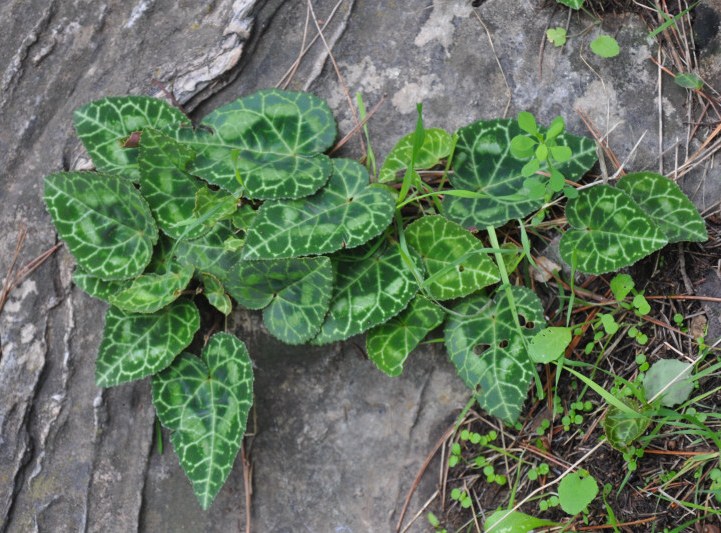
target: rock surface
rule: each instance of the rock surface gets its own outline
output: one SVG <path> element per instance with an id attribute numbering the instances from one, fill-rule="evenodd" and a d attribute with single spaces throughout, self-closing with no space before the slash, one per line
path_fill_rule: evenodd
<path id="1" fill-rule="evenodd" d="M 421 1 L 315 0 L 304 37 L 309 3 L 278 0 L 173 3 L 166 0 L 45 2 L 10 0 L 0 7 L 1 116 L 0 159 L 3 163 L 0 273 L 8 272 L 20 227 L 29 229 L 18 263 L 23 264 L 55 244 L 56 236 L 41 201 L 43 175 L 78 164 L 78 145 L 71 128 L 72 109 L 107 94 L 158 93 L 157 80 L 198 115 L 256 89 L 287 82 L 287 88 L 310 90 L 327 99 L 337 113 L 342 136 L 355 126 L 344 85 L 351 98 L 360 90 L 369 109 L 386 97 L 369 124 L 373 148 L 380 162 L 399 136 L 413 130 L 416 102 L 423 101 L 426 124 L 451 130 L 476 119 L 509 116 L 525 108 L 546 121 L 561 113 L 574 133 L 587 133 L 576 110 L 584 113 L 630 170 L 659 169 L 659 145 L 664 152 L 663 171 L 673 170 L 675 146 L 686 138 L 684 91 L 665 80 L 661 102 L 646 28 L 635 15 L 609 15 L 601 27 L 620 41 L 623 53 L 610 62 L 591 55 L 587 44 L 599 29 L 581 35 L 589 21 L 573 16 L 565 48 L 541 47 L 546 26 L 566 25 L 566 11 L 541 8 L 538 2 L 487 0 L 475 9 L 468 0 L 425 0 Z M 159 456 L 154 441 L 154 415 L 147 381 L 103 391 L 94 386 L 94 358 L 100 341 L 103 307 L 70 284 L 73 260 L 63 248 L 13 291 L 0 316 L 0 516 L 4 517 L 0 531 L 242 531 L 245 527 L 243 468 L 240 459 L 210 513 L 201 513 L 165 436 L 166 452 Z M 256 364 L 256 410 L 249 424 L 253 485 L 253 530 L 260 532 L 330 531 L 337 532 L 390 531 L 421 463 L 469 396 L 440 351 L 423 350 L 411 360 L 402 378 L 390 379 L 377 372 L 354 342 L 323 348 L 290 348 L 266 336 L 256 315 L 235 314 L 231 329 L 247 341 Z M 718 203 L 718 174 L 711 166 L 687 177 L 700 186 L 692 191 L 702 208 Z M 411 516 L 435 490 L 435 475 L 428 475 L 411 507 Z M 324 28 L 325 43 L 316 39 L 293 70 L 301 49 L 317 35 L 312 14 Z M 342 151 L 356 157 L 361 145 L 355 137 Z M 421 518 L 413 531 L 428 531 Z M 332 53 L 342 80 L 329 59 Z"/>

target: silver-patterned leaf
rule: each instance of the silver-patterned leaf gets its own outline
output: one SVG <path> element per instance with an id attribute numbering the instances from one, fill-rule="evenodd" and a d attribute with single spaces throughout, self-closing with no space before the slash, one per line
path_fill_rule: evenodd
<path id="1" fill-rule="evenodd" d="M 140 274 L 150 262 L 154 245 L 158 239 L 158 231 L 147 204 L 138 191 L 127 181 L 116 176 L 86 172 L 66 172 L 49 175 L 45 180 L 44 199 L 59 235 L 65 242 L 81 268 L 88 274 L 107 280 L 119 280 L 132 278 Z"/>
<path id="2" fill-rule="evenodd" d="M 111 306 L 106 313 L 103 337 L 96 362 L 96 384 L 101 387 L 108 387 L 135 380 L 154 374 L 166 368 L 180 352 L 190 344 L 200 325 L 200 318 L 198 310 L 192 302 L 183 300 L 174 302 L 160 311 L 150 314 L 140 314 L 128 313 Z"/>
<path id="3" fill-rule="evenodd" d="M 218 333 L 212 336 L 203 350 L 200 358 L 188 353 L 181 354 L 170 367 L 153 377 L 152 387 L 153 403 L 162 425 L 172 430 L 171 441 L 184 471 L 192 483 L 195 494 L 203 509 L 208 509 L 228 477 L 241 444 L 253 398 L 253 382 L 252 363 L 243 342 L 228 333 Z"/>

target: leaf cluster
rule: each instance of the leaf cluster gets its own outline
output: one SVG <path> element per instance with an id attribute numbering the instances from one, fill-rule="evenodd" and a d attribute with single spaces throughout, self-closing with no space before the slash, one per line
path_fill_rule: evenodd
<path id="1" fill-rule="evenodd" d="M 212 335 L 198 356 L 186 352 L 200 329 L 199 296 L 226 316 L 234 305 L 262 312 L 266 329 L 288 344 L 327 344 L 365 333 L 368 356 L 388 376 L 399 375 L 408 356 L 432 330 L 442 326 L 448 356 L 484 410 L 510 423 L 518 419 L 537 364 L 558 358 L 557 338 L 567 345 L 571 332 L 565 328 L 547 329 L 540 299 L 528 288 L 512 285 L 508 275 L 531 250 L 521 221 L 523 248 L 499 243 L 494 228 L 538 214 L 561 193 L 570 198 L 565 211 L 570 225 L 560 243 L 562 258 L 579 271 L 597 275 L 627 266 L 670 242 L 706 239 L 705 227 L 695 208 L 674 183 L 652 172 L 626 176 L 614 187 L 605 184 L 577 191 L 577 183 L 596 162 L 594 141 L 567 133 L 560 117 L 543 129 L 529 112 L 514 119 L 479 120 L 453 133 L 424 127 L 420 109 L 415 131 L 401 139 L 385 160 L 376 183 L 358 162 L 325 156 L 336 137 L 335 121 L 326 103 L 308 93 L 263 90 L 217 109 L 194 125 L 178 110 L 159 100 L 138 96 L 105 98 L 77 109 L 74 127 L 96 165 L 97 172 L 63 172 L 46 177 L 44 198 L 56 228 L 76 260 L 75 283 L 87 293 L 109 303 L 96 369 L 98 386 L 111 386 L 151 376 L 154 403 L 161 423 L 171 431 L 174 448 L 203 508 L 207 508 L 226 480 L 240 446 L 252 400 L 252 365 L 243 341 L 225 332 Z"/>

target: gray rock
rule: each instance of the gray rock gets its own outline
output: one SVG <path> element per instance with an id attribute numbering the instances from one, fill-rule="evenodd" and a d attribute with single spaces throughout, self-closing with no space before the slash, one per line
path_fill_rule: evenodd
<path id="1" fill-rule="evenodd" d="M 342 135 L 356 124 L 342 86 L 346 85 L 351 98 L 360 90 L 369 109 L 386 97 L 369 124 L 372 146 L 380 162 L 398 138 L 414 128 L 416 102 L 423 101 L 426 124 L 451 130 L 476 119 L 512 115 L 525 108 L 545 122 L 561 113 L 572 132 L 587 133 L 576 109 L 588 117 L 629 170 L 658 169 L 659 149 L 665 151 L 662 170 L 673 170 L 675 146 L 685 138 L 684 91 L 665 80 L 660 107 L 657 98 L 657 69 L 649 59 L 654 50 L 644 25 L 632 15 L 609 15 L 601 27 L 621 42 L 622 54 L 613 60 L 596 59 L 587 48 L 593 33 L 581 34 L 588 22 L 573 15 L 565 48 L 541 47 L 546 26 L 565 25 L 566 12 L 540 9 L 539 2 L 488 0 L 475 10 L 467 0 L 389 1 L 343 0 L 318 0 L 312 4 L 343 80 L 338 79 L 325 44 L 317 39 L 293 70 L 302 47 L 307 3 L 278 0 L 198 3 L 164 1 L 44 2 L 11 0 L 0 6 L 0 64 L 4 65 L 0 96 L 4 127 L 0 133 L 0 159 L 3 163 L 0 272 L 7 272 L 20 225 L 30 228 L 21 264 L 52 246 L 57 239 L 41 201 L 43 175 L 81 163 L 71 125 L 71 111 L 87 101 L 110 94 L 157 93 L 156 78 L 199 115 L 255 89 L 287 83 L 288 88 L 312 90 L 328 100 L 338 115 Z M 62 249 L 13 292 L 0 317 L 0 391 L 0 516 L 5 516 L 1 531 L 242 531 L 245 527 L 243 470 L 240 459 L 210 512 L 202 514 L 165 436 L 165 454 L 159 455 L 154 440 L 154 417 L 147 381 L 100 392 L 93 383 L 94 359 L 101 335 L 103 306 L 71 286 L 72 258 Z M 379 373 L 357 347 L 361 340 L 324 348 L 292 348 L 277 343 L 265 333 L 256 314 L 234 314 L 231 329 L 247 341 L 256 365 L 256 407 L 250 422 L 249 456 L 253 467 L 253 529 L 262 532 L 328 531 L 343 532 L 390 531 L 418 469 L 439 436 L 447 429 L 468 395 L 441 351 L 424 349 L 410 360 L 403 376 L 392 380 Z M 407 520 L 435 490 L 435 476 L 429 474 L 419 488 Z M 361 142 L 353 138 L 340 153 L 357 157 Z M 703 202 L 718 202 L 718 194 L 703 188 Z M 311 18 L 306 43 L 317 34 Z M 412 531 L 429 530 L 421 517 Z"/>

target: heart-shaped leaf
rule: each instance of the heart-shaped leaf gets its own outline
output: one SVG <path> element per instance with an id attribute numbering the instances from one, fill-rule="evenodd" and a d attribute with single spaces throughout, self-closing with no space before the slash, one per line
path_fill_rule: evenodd
<path id="1" fill-rule="evenodd" d="M 149 128 L 160 129 L 176 123 L 189 122 L 186 116 L 178 109 L 161 100 L 143 96 L 126 96 L 122 97 L 108 97 L 88 104 L 77 109 L 74 114 L 74 123 L 77 134 L 91 157 L 98 171 L 122 175 L 136 181 L 140 178 L 137 161 L 138 156 L 137 139 L 132 138 L 132 134 Z"/>
<path id="2" fill-rule="evenodd" d="M 483 249 L 483 243 L 476 238 L 461 226 L 441 216 L 425 216 L 410 224 L 405 230 L 406 242 L 418 252 L 426 268 L 427 278 L 423 286 L 432 297 L 438 300 L 445 300 L 465 296 L 482 288 L 499 281 L 499 273 L 496 266 Z"/>
<path id="3" fill-rule="evenodd" d="M 369 186 L 369 175 L 363 166 L 354 161 L 336 158 L 333 163 L 333 174 L 325 187 L 313 196 L 297 200 L 272 202 L 266 202 L 260 209 L 247 234 L 243 255 L 245 259 L 267 259 L 295 257 L 328 253 L 345 248 L 354 248 L 379 235 L 391 222 L 395 206 L 393 195 L 385 188 Z"/>
<path id="4" fill-rule="evenodd" d="M 374 326 L 381 324 L 401 312 L 417 292 L 418 286 L 410 267 L 405 263 L 399 245 L 380 245 L 378 250 L 371 254 L 364 248 L 341 253 L 332 258 L 336 269 L 336 280 L 328 314 L 314 343 L 323 344 L 346 339 L 354 335 L 362 333 Z M 411 258 L 413 268 L 422 273 L 422 266 L 417 259 Z"/>
<path id="5" fill-rule="evenodd" d="M 218 278 L 221 282 L 225 282 L 231 270 L 241 261 L 240 252 L 226 248 L 225 242 L 235 236 L 229 221 L 221 221 L 208 233 L 197 239 L 179 241 L 176 246 L 175 251 L 178 262 L 184 265 L 191 266 L 201 272 L 208 273 Z"/>
<path id="6" fill-rule="evenodd" d="M 135 380 L 154 374 L 166 368 L 180 352 L 190 344 L 200 325 L 200 315 L 195 305 L 188 301 L 176 301 L 158 312 L 150 314 L 136 314 L 128 313 L 111 306 L 106 313 L 103 337 L 96 362 L 96 384 L 101 387 L 108 387 Z"/>
<path id="7" fill-rule="evenodd" d="M 232 335 L 225 333 L 217 333 L 211 337 L 200 358 L 188 353 L 181 354 L 170 367 L 153 377 L 152 388 L 153 402 L 162 425 L 172 430 L 171 440 L 182 467 L 192 484 L 195 494 L 204 510 L 209 507 L 230 473 L 244 434 L 248 415 L 253 399 L 253 383 L 252 364 L 244 343 Z"/>
<path id="8" fill-rule="evenodd" d="M 487 196 L 482 198 L 469 198 L 446 195 L 443 201 L 444 215 L 466 227 L 501 226 L 509 220 L 525 216 L 542 206 L 544 199 L 531 197 L 525 192 L 523 169 L 528 160 L 515 158 L 510 150 L 511 139 L 524 134 L 517 121 L 509 118 L 485 121 L 478 121 L 458 130 L 458 137 L 453 160 L 454 173 L 448 177 L 454 188 L 473 191 Z M 557 145 L 570 148 L 573 155 L 567 162 L 553 166 L 569 180 L 579 180 L 597 161 L 594 141 L 590 139 L 564 133 L 555 138 Z M 548 169 L 545 162 L 539 169 Z"/>
<path id="9" fill-rule="evenodd" d="M 659 174 L 651 172 L 641 172 L 626 175 L 618 181 L 618 187 L 630 196 L 660 228 L 667 238 L 669 243 L 684 241 L 704 242 L 708 239 L 705 223 L 694 205 L 675 182 Z"/>
<path id="10" fill-rule="evenodd" d="M 390 376 L 399 376 L 403 369 L 403 365 L 410 353 L 431 330 L 440 325 L 445 315 L 442 309 L 422 295 L 417 294 L 408 306 L 400 314 L 384 323 L 368 331 L 366 342 L 366 348 L 369 357 L 380 370 Z"/>
<path id="11" fill-rule="evenodd" d="M 197 191 L 207 188 L 197 179 L 185 172 L 186 165 L 196 156 L 191 149 L 154 129 L 145 129 L 142 134 L 138 160 L 141 190 L 151 209 L 160 229 L 172 238 L 195 238 L 207 232 L 208 228 L 202 224 L 188 225 L 193 219 Z"/>
<path id="12" fill-rule="evenodd" d="M 233 272 L 226 283 L 227 290 L 239 304 L 250 309 L 264 309 L 263 316 L 265 324 L 271 334 L 289 344 L 301 344 L 313 338 L 318 332 L 327 312 L 333 284 L 333 271 L 330 260 L 326 257 L 241 262 Z"/>
<path id="13" fill-rule="evenodd" d="M 201 273 L 201 277 L 203 284 L 203 292 L 209 303 L 219 311 L 225 315 L 229 315 L 232 310 L 232 303 L 229 296 L 225 293 L 225 288 L 217 277 L 206 273 Z"/>
<path id="14" fill-rule="evenodd" d="M 581 513 L 593 500 L 599 492 L 598 484 L 595 478 L 586 472 L 572 472 L 562 479 L 558 488 L 558 495 L 560 504 L 563 511 L 570 515 L 575 515 Z"/>
<path id="15" fill-rule="evenodd" d="M 416 155 L 414 165 L 416 169 L 427 169 L 436 165 L 443 159 L 449 156 L 452 144 L 452 139 L 450 134 L 444 130 L 432 128 L 424 130 L 423 142 Z M 415 133 L 410 133 L 399 140 L 387 156 L 379 173 L 379 182 L 392 182 L 403 178 L 398 176 L 399 172 L 407 169 L 411 161 Z"/>
<path id="16" fill-rule="evenodd" d="M 449 315 L 445 329 L 445 342 L 449 356 L 464 383 L 476 393 L 476 398 L 481 407 L 490 414 L 512 423 L 519 417 L 532 376 L 532 363 L 526 350 L 526 343 L 545 326 L 543 308 L 536 294 L 528 289 L 515 286 L 511 289 L 522 330 L 518 330 L 506 290 L 500 290 L 492 301 L 484 295 L 473 295 L 464 300 L 453 309 L 454 313 Z"/>
<path id="17" fill-rule="evenodd" d="M 560 244 L 561 257 L 569 264 L 574 264 L 580 271 L 591 274 L 601 274 L 619 269 L 632 264 L 644 257 L 663 247 L 667 241 L 661 230 L 647 214 L 635 203 L 631 197 L 620 189 L 604 185 L 598 185 L 580 192 L 578 198 L 569 201 L 566 208 L 566 216 L 572 228 L 563 235 Z"/>
<path id="18" fill-rule="evenodd" d="M 178 298 L 191 280 L 194 270 L 193 266 L 183 266 L 177 265 L 174 269 L 164 274 L 157 274 L 151 273 L 142 275 L 133 280 L 130 286 L 113 295 L 109 299 L 111 304 L 127 312 L 136 313 L 154 313 Z"/>
<path id="19" fill-rule="evenodd" d="M 132 184 L 116 176 L 85 172 L 65 172 L 49 175 L 45 181 L 44 199 L 59 235 L 65 242 L 78 263 L 86 273 L 107 280 L 119 280 L 132 278 L 140 274 L 150 261 L 154 245 L 158 238 L 158 232 L 147 204 Z"/>
<path id="20" fill-rule="evenodd" d="M 336 135 L 335 121 L 329 108 L 323 101 L 310 94 L 269 89 L 262 90 L 217 109 L 204 118 L 197 129 L 180 128 L 175 131 L 178 140 L 189 144 L 198 155 L 192 164 L 192 172 L 234 194 L 256 199 L 298 198 L 312 194 L 325 184 L 331 172 L 331 160 L 322 153 L 332 145 Z"/>

